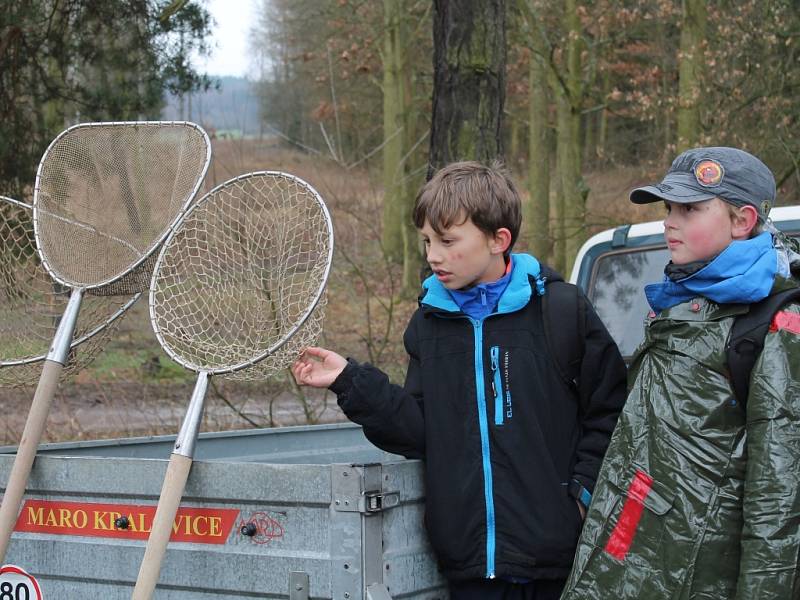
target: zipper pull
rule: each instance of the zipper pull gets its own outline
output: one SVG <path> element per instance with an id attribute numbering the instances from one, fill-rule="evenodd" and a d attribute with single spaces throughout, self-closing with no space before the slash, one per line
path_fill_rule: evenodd
<path id="1" fill-rule="evenodd" d="M 487 303 L 486 290 L 482 288 L 480 289 L 481 299 L 481 304 L 485 307 Z"/>

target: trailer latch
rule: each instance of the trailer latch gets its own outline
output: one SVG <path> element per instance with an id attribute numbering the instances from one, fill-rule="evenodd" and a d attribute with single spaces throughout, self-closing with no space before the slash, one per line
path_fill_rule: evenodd
<path id="1" fill-rule="evenodd" d="M 363 506 L 360 506 L 361 512 L 368 513 L 375 513 L 386 509 L 395 507 L 399 505 L 399 492 L 388 492 L 372 491 L 370 492 L 365 492 L 363 496 Z"/>

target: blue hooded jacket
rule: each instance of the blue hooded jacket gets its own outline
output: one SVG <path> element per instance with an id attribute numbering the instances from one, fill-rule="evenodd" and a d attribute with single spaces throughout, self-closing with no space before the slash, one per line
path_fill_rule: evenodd
<path id="1" fill-rule="evenodd" d="M 383 450 L 425 460 L 426 526 L 445 578 L 456 580 L 493 577 L 508 579 L 565 578 L 570 568 L 581 524 L 580 511 L 569 489 L 573 480 L 591 491 L 626 392 L 626 367 L 613 341 L 587 300 L 585 315 L 568 314 L 562 318 L 583 319 L 583 354 L 577 391 L 568 386 L 557 371 L 546 340 L 541 302 L 549 284 L 562 279 L 529 255 L 514 254 L 510 281 L 499 299 L 496 312 L 475 320 L 464 313 L 444 286 L 434 276 L 425 280 L 419 306 L 405 331 L 404 343 L 410 359 L 403 387 L 390 383 L 386 375 L 370 365 L 351 361 L 331 387 L 347 417 L 363 426 L 366 437 Z"/>

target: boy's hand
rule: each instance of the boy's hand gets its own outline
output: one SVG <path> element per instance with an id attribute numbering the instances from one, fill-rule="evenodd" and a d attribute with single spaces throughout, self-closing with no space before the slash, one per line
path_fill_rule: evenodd
<path id="1" fill-rule="evenodd" d="M 291 368 L 297 384 L 323 388 L 331 385 L 347 365 L 346 359 L 340 355 L 327 349 L 316 347 L 307 347 Z"/>

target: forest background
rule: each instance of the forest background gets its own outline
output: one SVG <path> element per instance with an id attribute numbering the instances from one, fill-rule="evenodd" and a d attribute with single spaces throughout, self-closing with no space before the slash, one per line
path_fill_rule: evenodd
<path id="1" fill-rule="evenodd" d="M 401 330 L 415 305 L 424 260 L 409 215 L 416 191 L 436 168 L 454 159 L 502 160 L 520 186 L 525 204 L 523 231 L 517 249 L 530 251 L 568 275 L 577 249 L 592 233 L 615 225 L 661 218 L 660 206 L 633 207 L 626 199 L 630 187 L 659 178 L 678 151 L 697 145 L 734 145 L 758 154 L 777 175 L 780 204 L 796 204 L 800 187 L 798 119 L 800 7 L 795 0 L 560 0 L 258 0 L 249 36 L 255 70 L 247 93 L 227 95 L 228 108 L 241 115 L 257 113 L 257 128 L 235 132 L 219 123 L 202 99 L 230 85 L 193 67 L 193 57 L 207 52 L 212 21 L 202 0 L 6 0 L 0 15 L 0 194 L 30 202 L 37 163 L 51 139 L 76 122 L 170 118 L 195 120 L 212 134 L 214 156 L 204 189 L 251 170 L 280 169 L 305 178 L 320 192 L 333 212 L 337 244 L 323 344 L 386 369 L 400 383 L 405 367 Z M 61 384 L 47 436 L 59 440 L 176 432 L 195 377 L 169 361 L 151 334 L 144 301 L 121 323 L 96 361 Z M 300 390 L 286 373 L 264 383 L 214 381 L 203 426 L 207 430 L 324 422 L 343 419 L 331 395 Z M 0 388 L 0 444 L 18 442 L 32 393 L 31 387 Z"/>

